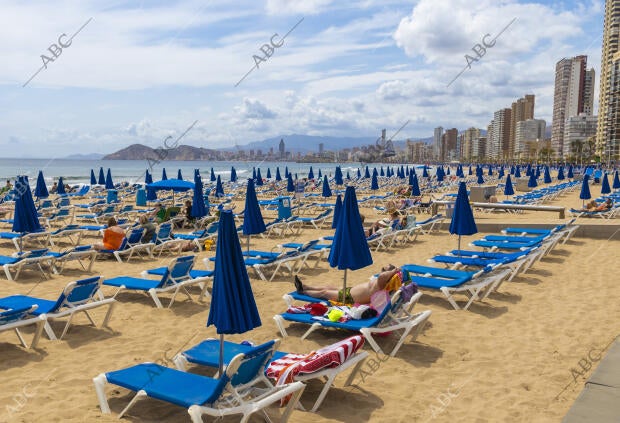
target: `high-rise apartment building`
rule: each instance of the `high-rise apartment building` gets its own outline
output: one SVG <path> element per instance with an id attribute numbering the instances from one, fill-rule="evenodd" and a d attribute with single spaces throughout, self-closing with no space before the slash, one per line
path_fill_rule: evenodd
<path id="1" fill-rule="evenodd" d="M 485 137 L 477 137 L 472 140 L 471 149 L 471 158 L 477 158 L 481 162 L 486 155 L 486 146 L 488 135 Z"/>
<path id="2" fill-rule="evenodd" d="M 511 115 L 509 143 L 506 148 L 507 158 L 512 158 L 515 150 L 516 132 L 517 123 L 523 121 L 534 118 L 535 99 L 535 95 L 529 94 L 531 95 L 526 95 L 512 103 L 511 108 Z"/>
<path id="3" fill-rule="evenodd" d="M 507 159 L 511 156 L 509 151 L 510 143 L 511 109 L 506 108 L 498 110 L 494 114 L 494 118 L 492 122 L 492 134 L 489 139 L 488 135 L 486 156 L 491 159 L 498 160 Z"/>
<path id="4" fill-rule="evenodd" d="M 573 142 L 578 141 L 585 144 L 589 138 L 596 135 L 597 125 L 597 116 L 589 116 L 585 113 L 582 113 L 577 116 L 568 117 L 565 127 L 563 158 L 574 154 Z"/>
<path id="5" fill-rule="evenodd" d="M 281 160 L 285 159 L 285 143 L 283 139 L 281 139 L 281 141 L 279 143 L 279 148 L 278 146 L 279 151 L 279 155 Z"/>
<path id="6" fill-rule="evenodd" d="M 461 150 L 460 148 L 461 159 L 468 160 L 475 156 L 472 153 L 472 151 L 474 140 L 480 137 L 480 129 L 473 127 L 466 130 L 462 135 Z"/>
<path id="7" fill-rule="evenodd" d="M 458 130 L 455 128 L 451 128 L 453 129 L 446 130 L 442 136 L 441 145 L 441 155 L 440 157 L 441 161 L 448 161 L 457 159 L 457 152 L 456 150 L 457 146 Z"/>
<path id="8" fill-rule="evenodd" d="M 619 118 L 618 85 L 620 77 L 620 57 L 618 56 L 620 40 L 620 0 L 606 0 L 601 60 L 601 66 L 598 119 L 596 142 L 597 153 L 601 155 L 603 159 L 618 159 L 618 132 Z"/>
<path id="9" fill-rule="evenodd" d="M 434 129 L 433 144 L 434 154 L 436 158 L 440 158 L 441 156 L 442 144 L 443 126 L 442 128 L 441 126 Z"/>
<path id="10" fill-rule="evenodd" d="M 527 143 L 532 141 L 543 140 L 545 139 L 546 124 L 545 120 L 539 119 L 529 119 L 517 123 L 515 133 L 514 158 L 521 158 L 525 156 L 527 152 Z"/>
<path id="11" fill-rule="evenodd" d="M 581 55 L 571 58 L 565 58 L 556 63 L 552 131 L 552 148 L 556 156 L 561 158 L 566 150 L 564 139 L 565 125 L 568 118 L 579 115 L 581 113 L 592 113 L 594 78 L 594 70 L 586 70 L 587 64 L 587 56 Z"/>

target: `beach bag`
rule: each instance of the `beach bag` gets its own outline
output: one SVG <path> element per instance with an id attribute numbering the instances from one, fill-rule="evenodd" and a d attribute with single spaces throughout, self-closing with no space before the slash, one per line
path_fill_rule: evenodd
<path id="1" fill-rule="evenodd" d="M 211 239 L 206 239 L 204 242 L 204 247 L 206 251 L 210 251 L 213 245 L 214 245 L 214 241 Z"/>
<path id="2" fill-rule="evenodd" d="M 418 291 L 418 287 L 415 283 L 411 282 L 411 283 L 403 285 L 401 288 L 401 297 L 402 299 L 405 303 L 409 301 Z"/>

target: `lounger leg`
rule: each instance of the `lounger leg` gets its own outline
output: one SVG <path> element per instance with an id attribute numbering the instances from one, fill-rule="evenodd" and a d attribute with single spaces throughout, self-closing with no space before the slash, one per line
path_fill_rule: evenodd
<path id="1" fill-rule="evenodd" d="M 44 324 L 44 328 L 50 340 L 57 340 L 57 338 L 51 327 L 52 326 L 48 323 L 50 322 L 46 320 Z"/>
<path id="2" fill-rule="evenodd" d="M 281 417 L 280 421 L 284 423 L 288 421 L 293 410 L 299 402 L 300 397 L 305 389 L 305 385 L 301 384 L 301 387 L 295 392 L 294 392 L 289 401 L 286 408 Z"/>
<path id="3" fill-rule="evenodd" d="M 31 344 L 31 348 L 37 348 L 39 340 L 40 340 L 44 326 L 46 318 L 45 314 L 38 317 L 42 320 L 41 321 L 37 323 L 35 332 L 33 340 Z"/>
<path id="4" fill-rule="evenodd" d="M 367 329 L 369 328 L 361 328 L 360 331 L 364 337 L 368 342 L 375 352 L 383 354 L 385 354 L 372 336 L 372 333 Z"/>
<path id="5" fill-rule="evenodd" d="M 10 272 L 10 268 L 8 264 L 5 264 L 3 267 L 5 274 L 8 280 L 11 281 L 13 280 L 12 276 Z"/>
<path id="6" fill-rule="evenodd" d="M 279 315 L 275 315 L 274 318 L 274 320 L 283 338 L 286 338 L 288 335 L 284 326 L 284 319 Z"/>
<path id="7" fill-rule="evenodd" d="M 105 375 L 106 374 L 102 373 L 92 379 L 94 384 L 96 393 L 98 398 L 101 411 L 104 414 L 109 414 L 111 413 L 105 392 L 105 387 L 107 380 Z"/>
<path id="8" fill-rule="evenodd" d="M 118 418 L 121 419 L 124 414 L 134 405 L 138 401 L 148 396 L 144 390 L 139 390 L 136 394 L 125 408 L 119 413 Z"/>
<path id="9" fill-rule="evenodd" d="M 365 352 L 361 352 L 358 354 L 363 354 L 363 358 L 359 360 L 357 364 L 356 364 L 346 380 L 344 386 L 346 387 L 350 386 L 360 370 L 362 365 L 363 365 L 368 355 L 369 354 Z"/>
<path id="10" fill-rule="evenodd" d="M 321 326 L 319 323 L 313 323 L 309 329 L 302 335 L 301 340 L 302 340 L 306 339 L 309 335 Z"/>
<path id="11" fill-rule="evenodd" d="M 70 326 L 74 313 L 70 314 L 67 322 L 59 339 L 62 339 L 67 332 Z M 92 319 L 88 318 L 91 320 L 92 323 Z M 94 326 L 94 321 L 93 324 Z"/>
<path id="12" fill-rule="evenodd" d="M 153 289 L 151 289 L 148 291 L 154 302 L 157 307 L 158 308 L 163 308 L 163 306 L 157 295 L 156 291 Z"/>
<path id="13" fill-rule="evenodd" d="M 324 400 L 324 399 L 332 385 L 334 380 L 337 375 L 337 373 L 332 373 L 327 379 L 322 390 L 321 390 L 320 394 L 315 402 L 313 406 L 310 410 L 312 412 L 316 412 Z"/>
<path id="14" fill-rule="evenodd" d="M 114 299 L 110 304 L 108 308 L 108 310 L 102 323 L 101 327 L 109 327 L 109 321 L 111 317 L 113 310 L 116 305 L 116 301 Z"/>
<path id="15" fill-rule="evenodd" d="M 448 301 L 454 308 L 454 309 L 459 310 L 460 308 L 452 296 L 450 290 L 446 287 L 441 287 L 440 289 Z"/>

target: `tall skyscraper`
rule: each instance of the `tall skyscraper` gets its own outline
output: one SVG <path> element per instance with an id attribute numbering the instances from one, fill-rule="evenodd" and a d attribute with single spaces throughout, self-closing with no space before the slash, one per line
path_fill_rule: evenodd
<path id="1" fill-rule="evenodd" d="M 480 129 L 473 127 L 469 127 L 462 135 L 461 152 L 461 156 L 464 160 L 468 160 L 472 157 L 478 156 L 472 154 L 473 145 L 474 141 L 480 137 Z"/>
<path id="2" fill-rule="evenodd" d="M 581 113 L 591 114 L 593 101 L 594 74 L 594 70 L 586 70 L 587 62 L 587 56 L 581 55 L 571 58 L 565 58 L 556 63 L 556 69 L 554 93 L 554 97 L 551 146 L 556 156 L 562 158 L 566 149 L 564 141 L 565 126 L 567 119 L 573 116 L 577 116 Z"/>
<path id="3" fill-rule="evenodd" d="M 514 158 L 520 158 L 525 157 L 527 150 L 526 146 L 528 142 L 535 142 L 538 140 L 543 141 L 545 138 L 546 124 L 545 120 L 539 119 L 529 119 L 517 123 L 515 134 Z"/>
<path id="4" fill-rule="evenodd" d="M 606 0 L 602 47 L 598 119 L 596 142 L 597 152 L 605 159 L 618 159 L 618 138 L 619 112 L 618 87 L 620 76 L 620 58 L 617 54 L 619 50 L 620 34 L 620 0 Z"/>
<path id="5" fill-rule="evenodd" d="M 446 130 L 442 137 L 440 161 L 444 161 L 455 160 L 457 157 L 457 153 L 456 149 L 457 145 L 458 131 L 456 128 L 451 128 L 453 129 Z"/>
<path id="6" fill-rule="evenodd" d="M 511 109 L 506 108 L 498 110 L 494 114 L 492 132 L 492 136 L 488 142 L 487 140 L 487 157 L 497 160 L 507 159 L 511 156 L 509 151 L 510 143 Z"/>
<path id="7" fill-rule="evenodd" d="M 442 128 L 441 126 L 434 129 L 433 144 L 433 146 L 434 154 L 436 158 L 441 158 L 442 143 L 443 127 Z"/>
<path id="8" fill-rule="evenodd" d="M 283 139 L 282 138 L 279 144 L 279 152 L 280 158 L 281 160 L 285 159 L 285 143 Z"/>
<path id="9" fill-rule="evenodd" d="M 512 103 L 511 108 L 511 117 L 509 142 L 505 149 L 507 159 L 508 158 L 512 158 L 515 150 L 516 134 L 517 123 L 523 121 L 534 118 L 535 99 L 535 95 L 529 94 L 531 95 L 526 95 Z"/>

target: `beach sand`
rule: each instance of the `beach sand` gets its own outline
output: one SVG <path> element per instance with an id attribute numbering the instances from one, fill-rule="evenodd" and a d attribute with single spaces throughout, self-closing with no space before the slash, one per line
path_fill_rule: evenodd
<path id="1" fill-rule="evenodd" d="M 596 356 L 620 333 L 620 309 L 617 305 L 619 264 L 618 259 L 619 237 L 608 240 L 577 238 L 560 245 L 530 271 L 505 284 L 484 303 L 474 303 L 468 311 L 454 311 L 439 293 L 426 291 L 416 310 L 433 310 L 430 322 L 415 343 L 408 339 L 394 358 L 376 355 L 368 345 L 364 348 L 373 360 L 364 367 L 364 375 L 357 378 L 352 387 L 343 388 L 344 376 L 339 377 L 317 414 L 295 410 L 290 422 L 456 422 L 559 422 L 581 390 L 592 369 L 583 370 L 579 367 L 589 355 Z M 110 385 L 107 390 L 113 415 L 101 415 L 91 379 L 98 374 L 142 362 L 163 360 L 207 337 L 216 337 L 215 328 L 205 328 L 210 303 L 191 302 L 180 295 L 171 309 L 156 309 L 149 296 L 121 293 L 108 330 L 89 326 L 85 317 L 80 315 L 64 340 L 53 342 L 44 337 L 36 350 L 23 350 L 12 332 L 0 333 L 0 422 L 113 422 L 132 396 L 126 391 Z M 406 248 L 374 253 L 372 266 L 349 273 L 349 285 L 362 282 L 388 262 L 398 265 L 408 263 L 424 264 L 432 255 L 456 248 L 457 238 L 448 234 L 445 226 L 438 234 L 421 236 Z M 246 334 L 226 337 L 235 341 L 250 339 L 256 343 L 280 337 L 272 317 L 286 308 L 281 296 L 294 288 L 289 277 L 266 283 L 249 274 L 263 325 Z M 71 264 L 72 269 L 45 281 L 32 271 L 16 282 L 0 280 L 0 296 L 26 294 L 55 300 L 67 282 L 88 276 Z M 123 420 L 134 422 L 189 422 L 186 410 L 153 400 L 140 401 Z M 304 353 L 342 339 L 350 333 L 319 329 L 306 340 L 299 340 L 306 327 L 289 325 L 289 337 L 282 339 L 281 350 Z M 158 260 L 137 260 L 121 265 L 111 259 L 96 262 L 93 274 L 138 276 L 142 270 L 167 264 L 169 257 Z M 558 224 L 557 214 L 533 212 L 515 215 L 475 213 L 481 221 Z M 304 271 L 300 276 L 308 284 L 341 284 L 343 272 L 331 269 L 325 261 L 317 269 Z M 294 240 L 252 238 L 252 248 L 271 250 L 276 244 Z M 321 389 L 321 383 L 310 383 L 301 401 L 310 406 Z M 571 207 L 581 205 L 576 191 L 553 202 Z M 326 230 L 306 230 L 296 239 L 307 240 L 333 232 Z M 380 341 L 386 350 L 395 342 L 392 336 Z M 101 323 L 105 310 L 95 310 L 95 322 Z M 463 238 L 463 246 L 483 234 Z M 6 243 L 0 254 L 14 252 Z M 214 252 L 200 252 L 198 258 L 213 256 Z M 573 368 L 584 374 L 574 378 Z M 24 330 L 29 343 L 32 332 Z M 368 208 L 361 212 L 373 216 Z M 199 260 L 196 268 L 205 268 Z M 259 415 L 251 421 L 263 421 Z"/>

